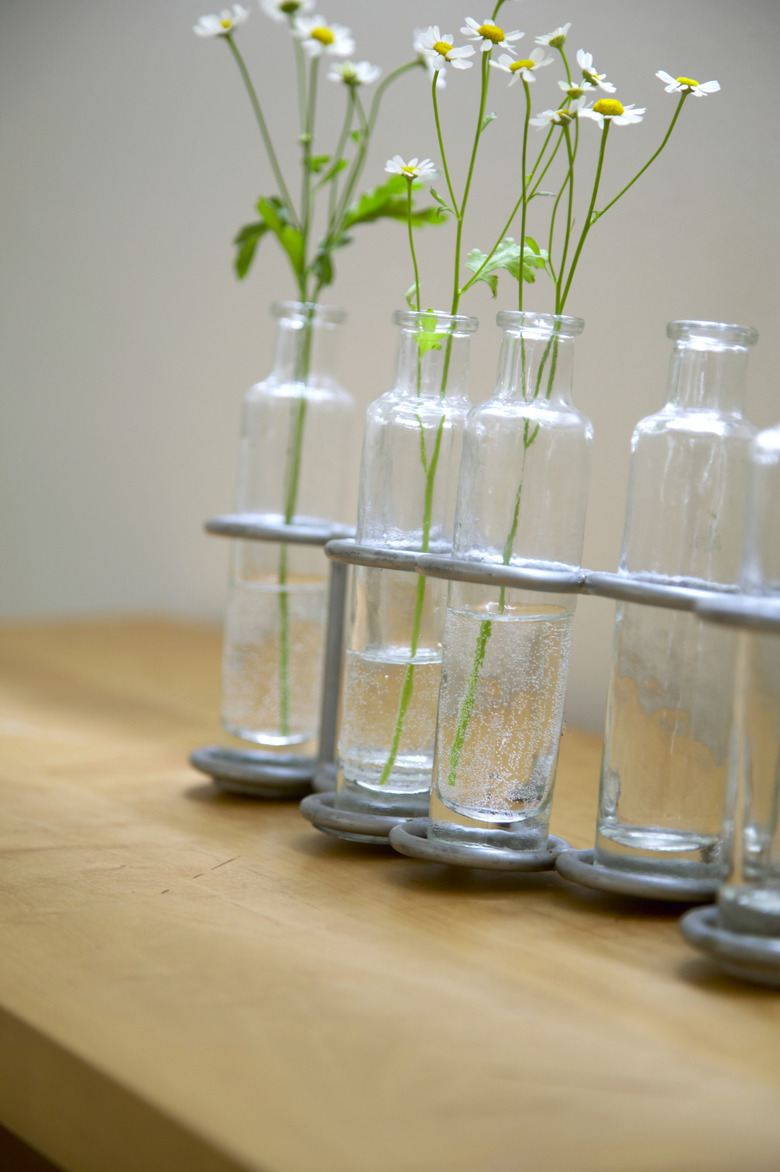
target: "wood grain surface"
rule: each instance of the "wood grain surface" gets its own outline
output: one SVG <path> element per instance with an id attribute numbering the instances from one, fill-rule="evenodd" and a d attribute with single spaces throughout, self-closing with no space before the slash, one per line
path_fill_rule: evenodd
<path id="1" fill-rule="evenodd" d="M 780 998 L 726 977 L 692 952 L 676 931 L 680 908 L 619 899 L 569 886 L 555 875 L 509 876 L 449 869 L 326 838 L 302 821 L 295 806 L 222 797 L 186 764 L 190 749 L 218 738 L 219 635 L 207 629 L 164 621 L 106 621 L 3 628 L 0 750 L 2 878 L 0 980 L 0 1120 L 71 1172 L 527 1172 L 774 1170 L 780 1168 Z M 569 729 L 563 740 L 552 829 L 580 847 L 592 843 L 600 749 L 597 739 Z"/>

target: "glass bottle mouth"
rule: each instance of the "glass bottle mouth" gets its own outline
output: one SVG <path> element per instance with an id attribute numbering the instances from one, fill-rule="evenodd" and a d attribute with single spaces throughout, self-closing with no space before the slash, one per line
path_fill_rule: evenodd
<path id="1" fill-rule="evenodd" d="M 498 312 L 496 320 L 500 329 L 526 334 L 532 333 L 548 336 L 553 334 L 559 337 L 575 337 L 583 332 L 585 325 L 583 319 L 563 315 L 506 310 Z"/>
<path id="2" fill-rule="evenodd" d="M 674 341 L 690 342 L 702 348 L 745 347 L 755 345 L 758 339 L 758 331 L 752 327 L 737 324 L 691 320 L 671 321 L 667 326 L 667 336 Z"/>
<path id="3" fill-rule="evenodd" d="M 412 329 L 416 331 L 423 329 L 427 331 L 433 330 L 446 332 L 454 336 L 474 334 L 478 327 L 478 318 L 466 315 L 454 315 L 434 310 L 420 312 L 408 310 L 400 310 L 393 314 L 393 322 L 404 329 Z"/>
<path id="4" fill-rule="evenodd" d="M 281 301 L 272 303 L 271 311 L 273 317 L 301 324 L 308 323 L 316 325 L 335 325 L 342 324 L 346 319 L 347 315 L 345 310 L 334 306 L 323 305 L 318 303 L 305 303 L 294 301 Z"/>

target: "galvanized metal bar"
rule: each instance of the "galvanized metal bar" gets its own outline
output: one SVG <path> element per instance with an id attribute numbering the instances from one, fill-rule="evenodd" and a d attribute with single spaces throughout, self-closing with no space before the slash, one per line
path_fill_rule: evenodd
<path id="1" fill-rule="evenodd" d="M 322 700 L 318 763 L 327 766 L 335 761 L 337 721 L 342 664 L 345 608 L 348 567 L 346 563 L 331 561 Z"/>
<path id="2" fill-rule="evenodd" d="M 780 634 L 780 598 L 745 594 L 703 598 L 696 606 L 696 612 L 705 620 L 755 631 Z"/>
<path id="3" fill-rule="evenodd" d="M 416 564 L 418 571 L 426 576 L 498 587 L 511 587 L 560 593 L 569 593 L 581 591 L 583 587 L 583 572 L 577 569 L 551 570 L 532 565 L 523 566 L 459 559 L 426 553 L 417 555 Z"/>
<path id="4" fill-rule="evenodd" d="M 278 516 L 265 514 L 241 513 L 216 516 L 206 521 L 204 526 L 207 532 L 214 535 L 243 540 L 254 540 L 323 546 L 332 539 L 350 537 L 354 532 L 353 528 L 317 518 L 300 519 L 294 524 L 287 524 L 279 520 Z"/>
<path id="5" fill-rule="evenodd" d="M 395 550 L 385 547 L 359 544 L 353 540 L 336 539 L 329 541 L 325 547 L 326 556 L 330 559 L 371 568 L 397 570 L 411 572 L 416 571 L 416 560 L 418 555 L 415 551 Z"/>
<path id="6" fill-rule="evenodd" d="M 641 603 L 661 607 L 689 611 L 695 610 L 697 603 L 715 594 L 721 598 L 723 592 L 662 582 L 641 575 L 624 573 L 611 573 L 585 570 L 584 574 L 583 593 L 620 601 Z"/>

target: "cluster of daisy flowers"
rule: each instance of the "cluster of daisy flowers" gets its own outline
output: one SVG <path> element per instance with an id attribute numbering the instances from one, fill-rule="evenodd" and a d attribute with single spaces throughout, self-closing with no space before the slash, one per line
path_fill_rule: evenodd
<path id="1" fill-rule="evenodd" d="M 260 0 L 260 9 L 274 21 L 288 23 L 293 36 L 297 39 L 309 59 L 332 58 L 331 69 L 327 76 L 330 80 L 354 87 L 371 84 L 381 76 L 381 68 L 366 61 L 337 60 L 351 57 L 357 47 L 350 29 L 340 24 L 328 21 L 323 15 L 314 14 L 315 0 Z M 230 36 L 237 26 L 245 22 L 250 15 L 248 10 L 238 3 L 216 15 L 201 16 L 194 28 L 194 32 L 201 37 Z"/>

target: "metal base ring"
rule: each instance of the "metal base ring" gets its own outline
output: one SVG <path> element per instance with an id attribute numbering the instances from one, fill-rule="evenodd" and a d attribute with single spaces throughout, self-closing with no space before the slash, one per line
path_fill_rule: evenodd
<path id="1" fill-rule="evenodd" d="M 314 757 L 274 754 L 265 751 L 235 750 L 216 745 L 209 745 L 194 751 L 189 759 L 193 767 L 212 778 L 219 789 L 233 795 L 266 799 L 297 799 L 310 792 L 313 774 L 317 763 Z"/>
<path id="2" fill-rule="evenodd" d="M 595 851 L 591 850 L 569 850 L 559 854 L 555 865 L 559 874 L 569 881 L 609 893 L 669 902 L 711 902 L 717 892 L 718 884 L 716 880 L 700 880 L 627 872 L 594 863 Z"/>
<path id="3" fill-rule="evenodd" d="M 721 927 L 719 907 L 712 905 L 707 907 L 691 909 L 683 915 L 679 923 L 681 933 L 689 943 L 715 960 L 724 971 L 731 975 L 756 983 L 780 987 L 780 939 L 733 932 Z"/>
<path id="4" fill-rule="evenodd" d="M 390 833 L 390 843 L 398 852 L 413 858 L 450 865 L 510 872 L 536 872 L 554 869 L 557 854 L 569 849 L 569 844 L 562 839 L 550 835 L 544 849 L 524 851 L 485 846 L 481 844 L 447 842 L 427 839 L 428 818 L 419 818 L 397 825 Z"/>
<path id="5" fill-rule="evenodd" d="M 398 824 L 409 820 L 414 814 L 394 813 L 380 814 L 375 812 L 341 809 L 336 806 L 336 793 L 321 792 L 311 794 L 300 803 L 300 812 L 316 829 L 347 841 L 386 846 L 390 845 L 389 832 Z"/>

